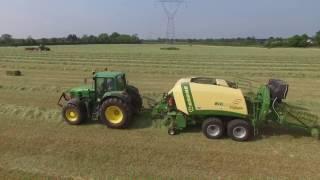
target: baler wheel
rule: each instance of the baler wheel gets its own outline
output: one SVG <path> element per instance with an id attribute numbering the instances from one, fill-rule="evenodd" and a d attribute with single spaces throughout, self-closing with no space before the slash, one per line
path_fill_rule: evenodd
<path id="1" fill-rule="evenodd" d="M 219 139 L 223 136 L 225 131 L 225 127 L 223 123 L 220 119 L 216 118 L 209 118 L 205 120 L 202 125 L 202 131 L 205 136 L 209 139 Z"/>
<path id="2" fill-rule="evenodd" d="M 232 138 L 233 140 L 243 142 L 241 141 L 246 141 L 250 139 L 252 135 L 253 130 L 252 126 L 248 121 L 240 119 L 236 119 L 231 121 L 228 123 L 227 132 L 228 130 L 228 136 Z"/>

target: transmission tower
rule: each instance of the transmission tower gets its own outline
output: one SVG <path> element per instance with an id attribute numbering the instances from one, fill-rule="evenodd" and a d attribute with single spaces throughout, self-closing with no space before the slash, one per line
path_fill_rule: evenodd
<path id="1" fill-rule="evenodd" d="M 160 4 L 161 3 L 164 10 L 167 16 L 167 25 L 166 38 L 168 43 L 173 44 L 175 41 L 176 34 L 175 29 L 175 18 L 178 11 L 180 7 L 185 1 L 186 0 L 159 0 Z"/>

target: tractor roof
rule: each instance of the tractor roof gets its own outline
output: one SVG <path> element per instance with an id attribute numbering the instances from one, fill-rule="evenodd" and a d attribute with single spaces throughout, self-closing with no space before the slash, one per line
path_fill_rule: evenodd
<path id="1" fill-rule="evenodd" d="M 106 71 L 104 72 L 97 72 L 95 75 L 95 77 L 99 78 L 114 77 L 118 76 L 119 75 L 124 75 L 124 73 L 122 72 Z"/>

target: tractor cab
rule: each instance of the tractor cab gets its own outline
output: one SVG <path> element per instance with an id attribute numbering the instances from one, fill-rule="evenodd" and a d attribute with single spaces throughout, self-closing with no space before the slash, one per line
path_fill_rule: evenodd
<path id="1" fill-rule="evenodd" d="M 97 72 L 99 73 L 95 73 L 93 78 L 94 80 L 94 87 L 97 101 L 98 100 L 99 101 L 109 92 L 120 92 L 125 91 L 127 83 L 126 82 L 126 78 L 124 73 L 118 72 Z"/>

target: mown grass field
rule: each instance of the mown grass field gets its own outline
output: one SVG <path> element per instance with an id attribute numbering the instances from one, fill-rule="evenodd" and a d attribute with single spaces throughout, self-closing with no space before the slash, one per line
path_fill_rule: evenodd
<path id="1" fill-rule="evenodd" d="M 60 111 L 56 104 L 61 93 L 68 88 L 82 84 L 85 77 L 90 77 L 92 70 L 106 68 L 126 72 L 130 83 L 138 87 L 143 95 L 155 97 L 170 89 L 178 78 L 189 76 L 206 76 L 229 79 L 249 78 L 255 80 L 255 84 L 265 84 L 269 78 L 279 78 L 285 80 L 291 85 L 288 98 L 289 103 L 309 108 L 313 113 L 320 115 L 320 49 L 278 49 L 227 47 L 193 46 L 180 46 L 180 51 L 169 51 L 159 50 L 164 45 L 90 45 L 86 46 L 52 46 L 52 52 L 25 52 L 23 48 L 0 48 L 0 179 L 18 179 L 23 178 L 36 179 L 51 178 L 106 179 L 126 179 L 138 177 L 146 179 L 155 179 L 184 178 L 197 179 L 230 178 L 234 179 L 261 178 L 299 179 L 303 178 L 320 179 L 320 146 L 319 141 L 307 136 L 306 134 L 279 129 L 265 128 L 262 135 L 247 143 L 239 143 L 226 139 L 212 141 L 205 138 L 197 127 L 174 137 L 167 136 L 166 130 L 152 128 L 152 120 L 146 115 L 138 116 L 129 130 L 112 130 L 98 123 L 91 123 L 76 127 L 70 126 L 61 120 Z M 18 77 L 7 76 L 5 70 L 21 70 L 24 76 Z"/>

